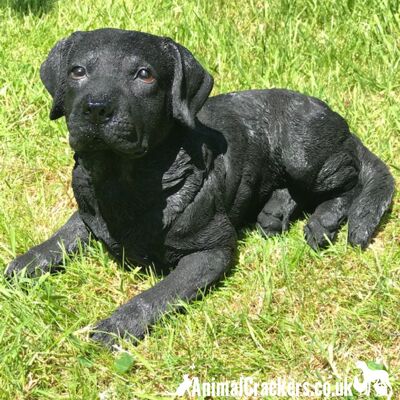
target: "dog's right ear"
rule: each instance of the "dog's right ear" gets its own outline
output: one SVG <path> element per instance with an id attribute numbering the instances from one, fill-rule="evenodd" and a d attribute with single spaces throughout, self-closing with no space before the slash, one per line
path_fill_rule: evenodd
<path id="1" fill-rule="evenodd" d="M 40 70 L 40 76 L 44 85 L 53 98 L 52 108 L 50 112 L 50 119 L 54 120 L 64 116 L 64 101 L 65 81 L 67 73 L 65 69 L 67 64 L 66 60 L 71 46 L 72 41 L 70 37 L 61 40 L 52 48 L 46 60 L 42 64 Z"/>

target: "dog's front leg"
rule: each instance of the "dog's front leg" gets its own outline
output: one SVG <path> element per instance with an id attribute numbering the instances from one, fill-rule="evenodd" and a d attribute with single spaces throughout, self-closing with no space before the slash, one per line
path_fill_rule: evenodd
<path id="1" fill-rule="evenodd" d="M 233 249 L 225 249 L 208 250 L 191 254 L 182 258 L 175 269 L 164 279 L 148 290 L 140 294 L 119 308 L 108 318 L 101 321 L 95 328 L 92 338 L 108 346 L 112 345 L 116 339 L 114 334 L 124 337 L 132 336 L 139 339 L 145 335 L 149 327 L 164 313 L 176 305 L 181 300 L 188 301 L 194 299 L 198 293 L 220 279 L 231 265 L 233 258 Z"/>
<path id="2" fill-rule="evenodd" d="M 26 268 L 26 276 L 31 277 L 38 276 L 48 272 L 54 271 L 63 261 L 63 249 L 68 254 L 74 254 L 78 249 L 80 244 L 85 245 L 89 239 L 89 233 L 77 210 L 70 218 L 53 236 L 44 242 L 30 249 L 25 253 L 19 256 L 9 264 L 4 274 L 9 278 L 17 274 Z"/>

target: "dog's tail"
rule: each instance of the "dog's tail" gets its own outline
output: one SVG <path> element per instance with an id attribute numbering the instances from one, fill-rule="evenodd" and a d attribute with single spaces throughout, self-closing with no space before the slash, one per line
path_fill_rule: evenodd
<path id="1" fill-rule="evenodd" d="M 365 147 L 357 137 L 353 135 L 357 153 L 361 164 L 361 168 L 359 176 L 359 184 L 360 190 L 357 197 L 353 201 L 348 214 L 349 230 L 349 242 L 354 245 L 358 245 L 362 248 L 366 247 L 379 224 L 384 214 L 390 207 L 394 192 L 395 186 L 394 179 L 385 164 Z"/>

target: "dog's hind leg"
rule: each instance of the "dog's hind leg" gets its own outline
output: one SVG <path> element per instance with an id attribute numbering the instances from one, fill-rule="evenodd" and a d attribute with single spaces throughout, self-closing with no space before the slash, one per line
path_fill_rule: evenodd
<path id="1" fill-rule="evenodd" d="M 384 214 L 390 207 L 395 189 L 395 182 L 386 165 L 376 156 L 365 147 L 357 137 L 353 136 L 356 147 L 358 153 L 358 157 L 361 161 L 361 169 L 359 177 L 360 192 L 353 202 L 349 211 L 348 222 L 349 220 L 349 242 L 353 245 L 357 245 L 364 249 L 368 245 Z"/>
<path id="2" fill-rule="evenodd" d="M 316 207 L 313 213 L 310 217 L 304 229 L 305 236 L 308 243 L 313 249 L 323 248 L 335 240 L 339 229 L 346 220 L 354 198 L 360 187 L 357 185 L 359 172 L 359 164 L 352 151 L 343 151 L 332 155 L 327 159 L 311 184 L 310 191 L 310 198 L 316 197 Z"/>
<path id="3" fill-rule="evenodd" d="M 291 196 L 288 189 L 279 189 L 274 191 L 257 218 L 257 226 L 261 231 L 267 237 L 276 235 L 286 231 L 289 229 L 290 222 L 297 218 L 301 211 L 301 208 L 295 200 Z"/>
<path id="4" fill-rule="evenodd" d="M 371 239 L 383 215 L 389 208 L 394 190 L 394 180 L 384 163 L 361 144 L 357 137 L 351 136 L 346 145 L 350 145 L 354 151 L 345 151 L 331 156 L 324 164 L 313 183 L 313 191 L 316 195 L 328 199 L 318 205 L 305 227 L 305 233 L 307 241 L 313 249 L 324 247 L 335 239 L 338 230 L 345 220 L 349 220 L 349 242 L 353 245 L 358 245 L 362 248 L 366 247 Z"/>

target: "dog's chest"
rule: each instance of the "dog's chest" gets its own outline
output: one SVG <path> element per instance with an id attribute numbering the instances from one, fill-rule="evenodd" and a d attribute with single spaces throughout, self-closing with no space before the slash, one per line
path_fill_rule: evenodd
<path id="1" fill-rule="evenodd" d="M 96 238 L 104 242 L 113 255 L 119 258 L 125 257 L 134 263 L 147 264 L 154 262 L 159 263 L 167 263 L 165 243 L 167 233 L 176 218 L 193 198 L 197 189 L 201 184 L 202 174 L 184 168 L 169 174 L 151 173 L 145 169 L 132 170 L 117 170 L 108 163 L 100 165 L 97 159 L 94 166 L 86 160 L 86 162 L 77 161 L 73 174 L 73 188 L 82 218 Z"/>

